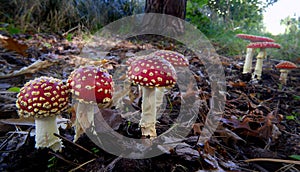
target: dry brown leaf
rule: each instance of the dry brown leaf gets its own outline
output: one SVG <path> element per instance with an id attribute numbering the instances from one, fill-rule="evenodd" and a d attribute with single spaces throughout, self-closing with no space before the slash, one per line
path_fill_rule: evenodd
<path id="1" fill-rule="evenodd" d="M 21 55 L 25 57 L 29 56 L 28 55 L 26 52 L 26 51 L 28 48 L 29 47 L 25 44 L 22 44 L 20 43 L 16 40 L 12 38 L 4 36 L 0 34 L 0 44 L 6 49 L 10 51 L 14 51 Z"/>
<path id="2" fill-rule="evenodd" d="M 35 126 L 35 122 L 34 118 L 30 117 L 28 118 L 22 118 L 14 119 L 16 118 L 5 119 L 1 119 L 0 122 L 1 123 L 8 125 L 12 125 L 25 126 Z M 69 119 L 63 118 L 59 115 L 58 117 L 57 115 L 56 121 L 58 125 L 62 125 L 61 124 L 69 122 Z"/>
<path id="3" fill-rule="evenodd" d="M 26 67 L 24 67 L 17 71 L 15 71 L 12 73 L 11 73 L 4 75 L 0 75 L 0 77 L 1 79 L 6 78 L 17 76 L 30 73 L 34 73 L 41 69 L 49 67 L 49 66 L 53 65 L 53 62 L 52 62 L 45 60 L 46 61 L 37 60 L 37 61 L 30 65 Z"/>
<path id="4" fill-rule="evenodd" d="M 210 146 L 208 141 L 206 141 L 204 145 L 204 151 L 206 154 L 213 155 L 215 154 L 215 151 L 216 149 Z"/>
<path id="5" fill-rule="evenodd" d="M 11 125 L 18 125 L 29 126 L 33 126 L 35 125 L 34 120 L 34 118 L 22 118 L 16 119 L 12 118 L 10 119 L 4 119 L 0 120 L 1 123 Z"/>
<path id="6" fill-rule="evenodd" d="M 110 64 L 107 63 L 111 61 L 105 59 L 101 59 L 96 61 L 92 59 L 79 56 L 73 55 L 69 55 L 64 57 L 66 60 L 70 65 L 74 65 L 76 67 L 85 65 L 89 65 L 100 66 L 106 65 L 108 67 L 105 69 L 112 67 L 108 65 Z"/>
<path id="7" fill-rule="evenodd" d="M 199 123 L 195 123 L 192 128 L 193 128 L 193 134 L 196 135 L 200 135 L 201 133 L 201 127 L 203 127 L 203 124 Z"/>
<path id="8" fill-rule="evenodd" d="M 268 139 L 272 137 L 272 138 L 277 139 L 281 133 L 277 127 L 277 126 L 273 124 L 273 122 L 277 123 L 277 120 L 273 114 L 272 112 L 268 114 L 265 118 L 264 125 L 261 127 L 257 129 L 258 133 L 260 133 L 260 136 L 265 139 Z"/>
<path id="9" fill-rule="evenodd" d="M 229 81 L 230 82 L 228 84 L 232 87 L 246 87 L 246 83 L 241 81 L 235 82 Z"/>
<path id="10" fill-rule="evenodd" d="M 245 143 L 247 142 L 239 136 L 237 134 L 226 128 L 224 128 L 220 130 L 215 131 L 220 135 L 220 136 L 224 142 L 228 145 L 231 143 L 237 144 L 238 141 L 241 141 Z"/>
<path id="11" fill-rule="evenodd" d="M 123 121 L 122 116 L 121 118 L 121 114 L 119 111 L 111 109 L 98 109 L 94 116 L 95 124 L 95 130 L 98 132 L 107 132 L 110 127 L 112 130 L 118 130 Z M 107 128 L 108 126 L 109 128 Z"/>

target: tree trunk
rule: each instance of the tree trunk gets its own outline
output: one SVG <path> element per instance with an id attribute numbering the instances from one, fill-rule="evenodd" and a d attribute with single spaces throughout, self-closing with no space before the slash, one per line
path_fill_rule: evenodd
<path id="1" fill-rule="evenodd" d="M 174 36 L 182 34 L 184 31 L 184 21 L 186 13 L 186 4 L 187 0 L 146 0 L 145 11 L 145 13 L 154 13 L 167 14 L 164 16 L 159 16 L 153 15 L 150 17 L 148 16 L 144 17 L 143 26 L 144 29 L 153 31 L 157 33 L 161 33 L 164 32 L 168 35 L 170 36 Z"/>
<path id="2" fill-rule="evenodd" d="M 158 13 L 171 15 L 179 18 L 184 20 L 185 19 L 186 9 L 186 0 L 146 0 L 145 13 Z"/>

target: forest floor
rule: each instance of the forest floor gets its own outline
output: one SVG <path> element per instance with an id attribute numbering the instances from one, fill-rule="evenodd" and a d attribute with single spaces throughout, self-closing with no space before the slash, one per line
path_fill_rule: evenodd
<path id="1" fill-rule="evenodd" d="M 122 41 L 113 45 L 111 49 L 99 53 L 97 48 L 88 50 L 91 54 L 95 53 L 97 58 L 81 56 L 84 47 L 81 39 L 75 38 L 69 41 L 62 36 L 47 34 L 36 34 L 32 35 L 20 34 L 12 36 L 1 32 L 0 43 L 0 162 L 0 171 L 136 171 L 261 171 L 265 172 L 278 171 L 284 171 L 293 172 L 300 171 L 300 86 L 300 70 L 294 70 L 289 73 L 286 86 L 279 83 L 280 72 L 274 66 L 280 61 L 268 58 L 264 60 L 262 79 L 258 82 L 251 82 L 251 75 L 241 75 L 242 71 L 244 56 L 226 57 L 219 53 L 226 79 L 225 108 L 221 118 L 212 137 L 203 144 L 198 144 L 198 139 L 206 120 L 210 108 L 211 91 L 209 77 L 201 60 L 191 51 L 187 47 L 172 40 L 156 36 L 141 36 Z M 130 57 L 136 56 L 143 51 L 154 51 L 152 50 L 164 49 L 180 52 L 188 58 L 191 76 L 195 81 L 198 89 L 191 92 L 181 93 L 175 88 L 170 90 L 166 96 L 169 103 L 161 112 L 157 125 L 157 131 L 159 135 L 169 129 L 176 121 L 180 107 L 181 95 L 197 95 L 198 108 L 197 117 L 188 135 L 175 146 L 168 149 L 164 147 L 161 155 L 145 159 L 134 159 L 122 158 L 108 153 L 91 141 L 87 135 L 82 135 L 77 142 L 73 143 L 74 129 L 72 123 L 74 119 L 74 109 L 70 105 L 70 109 L 62 113 L 58 120 L 60 134 L 64 147 L 61 152 L 54 152 L 49 149 L 34 149 L 34 119 L 19 119 L 15 103 L 18 90 L 28 81 L 40 76 L 50 76 L 61 79 L 65 82 L 72 71 L 82 65 L 101 65 L 112 73 L 118 70 L 124 73 L 126 68 L 124 61 Z M 115 131 L 125 136 L 133 138 L 140 138 L 141 134 L 138 124 L 138 117 L 134 116 L 140 109 L 141 96 L 137 92 L 136 86 L 131 86 L 130 91 L 131 96 L 123 95 L 121 102 L 123 109 L 113 106 L 105 111 L 105 116 L 109 118 L 110 124 Z M 131 109 L 130 113 L 123 111 L 124 107 Z M 97 42 L 97 46 L 102 47 L 101 42 Z M 123 83 L 121 79 L 114 84 Z M 300 60 L 294 61 L 298 66 Z"/>

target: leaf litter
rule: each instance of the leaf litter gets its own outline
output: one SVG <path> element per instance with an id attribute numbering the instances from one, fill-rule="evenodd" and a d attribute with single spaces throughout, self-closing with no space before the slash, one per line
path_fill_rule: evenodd
<path id="1" fill-rule="evenodd" d="M 69 41 L 58 35 L 45 34 L 25 35 L 20 34 L 13 37 L 1 35 L 0 40 L 2 48 L 0 48 L 1 83 L 0 118 L 1 133 L 0 142 L 1 147 L 0 170 L 29 170 L 38 168 L 42 170 L 71 171 L 77 170 L 86 171 L 118 171 L 126 169 L 130 171 L 177 171 L 250 171 L 254 169 L 258 171 L 274 171 L 280 169 L 291 171 L 299 170 L 299 166 L 289 157 L 300 155 L 300 117 L 299 88 L 300 71 L 296 70 L 290 73 L 290 79 L 286 87 L 279 84 L 279 70 L 264 70 L 262 81 L 255 83 L 251 82 L 248 77 L 241 75 L 242 65 L 242 60 L 229 57 L 220 56 L 225 71 L 227 86 L 225 109 L 219 125 L 213 136 L 202 145 L 197 143 L 210 108 L 209 101 L 211 93 L 209 78 L 201 61 L 187 48 L 173 40 L 155 36 L 146 36 L 131 38 L 125 41 L 108 43 L 102 39 L 95 45 L 85 47 L 83 41 Z M 160 111 L 157 127 L 158 134 L 162 134 L 175 124 L 181 98 L 198 95 L 195 103 L 199 108 L 198 117 L 189 134 L 174 147 L 170 145 L 179 141 L 171 136 L 162 138 L 171 146 L 157 147 L 164 153 L 159 156 L 144 160 L 124 159 L 110 154 L 98 147 L 85 135 L 81 136 L 76 143 L 72 142 L 74 130 L 71 124 L 75 114 L 71 109 L 63 113 L 57 122 L 61 124 L 59 130 L 65 146 L 62 152 L 52 152 L 48 150 L 34 150 L 34 136 L 29 134 L 34 128 L 34 122 L 18 118 L 16 113 L 15 102 L 16 93 L 8 92 L 9 88 L 16 87 L 20 88 L 26 81 L 42 75 L 51 76 L 66 80 L 71 71 L 84 64 L 98 65 L 108 69 L 112 74 L 117 69 L 124 73 L 127 67 L 121 62 L 135 55 L 153 51 L 157 49 L 164 49 L 178 51 L 188 57 L 190 63 L 189 67 L 197 83 L 198 90 L 193 90 L 189 85 L 186 93 L 181 93 L 174 88 L 167 93 L 169 101 L 165 110 Z M 114 130 L 127 137 L 140 138 L 141 134 L 138 124 L 141 107 L 141 97 L 137 87 L 127 83 L 119 86 L 115 103 L 112 107 L 100 111 L 106 122 Z M 272 68 L 279 61 L 270 59 L 267 64 Z M 116 84 L 124 84 L 124 78 L 116 78 Z M 55 166 L 49 164 L 49 160 L 56 159 Z M 103 131 L 102 125 L 96 125 L 96 130 Z M 98 46 L 104 46 L 103 52 L 99 52 Z M 80 56 L 81 52 L 90 54 L 90 56 Z M 39 159 L 38 155 L 43 155 L 43 159 Z M 285 166 L 289 162 L 294 166 Z M 96 114 L 95 121 L 100 120 Z M 127 143 L 129 147 L 135 143 Z M 256 160 L 254 158 L 270 158 Z M 289 120 L 287 116 L 295 117 Z"/>

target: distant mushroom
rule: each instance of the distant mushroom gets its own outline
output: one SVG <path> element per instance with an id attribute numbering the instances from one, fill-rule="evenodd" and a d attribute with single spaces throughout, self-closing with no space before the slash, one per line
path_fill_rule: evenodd
<path id="1" fill-rule="evenodd" d="M 81 125 L 84 125 L 85 127 L 94 126 L 94 110 L 95 106 L 101 108 L 107 107 L 111 103 L 113 90 L 113 83 L 112 76 L 104 69 L 100 67 L 90 66 L 84 66 L 86 67 L 81 67 L 77 69 L 72 72 L 68 79 L 68 84 L 71 90 L 72 96 L 76 102 L 75 101 L 76 113 L 76 117 L 74 125 L 75 127 L 75 132 L 74 141 L 75 143 L 84 131 Z"/>
<path id="2" fill-rule="evenodd" d="M 247 34 L 237 34 L 236 37 L 246 40 L 248 40 L 252 42 L 273 42 L 276 40 L 267 37 L 251 35 Z M 243 74 L 250 73 L 251 73 L 252 60 L 253 54 L 253 49 L 251 48 L 247 48 L 246 56 L 245 58 L 245 62 L 243 68 L 243 72 L 242 72 Z"/>
<path id="3" fill-rule="evenodd" d="M 254 42 L 256 43 L 251 43 L 246 47 L 249 48 L 259 48 L 259 53 L 256 58 L 257 58 L 255 69 L 253 74 L 252 77 L 253 80 L 259 80 L 261 79 L 262 69 L 263 60 L 266 56 L 266 48 L 281 48 L 280 44 L 279 44 L 272 42 Z"/>
<path id="4" fill-rule="evenodd" d="M 61 140 L 54 135 L 54 133 L 59 134 L 59 133 L 56 121 L 56 115 L 60 114 L 63 110 L 67 109 L 68 105 L 69 90 L 65 84 L 60 80 L 55 78 L 43 76 L 44 77 L 37 78 L 33 80 L 28 81 L 20 90 L 19 94 L 17 95 L 16 108 L 17 106 L 19 116 L 24 118 L 31 117 L 35 117 L 35 148 L 49 148 L 55 151 L 61 150 L 62 146 Z"/>
<path id="5" fill-rule="evenodd" d="M 177 69 L 175 68 L 181 67 L 185 67 L 189 65 L 189 63 L 187 59 L 185 58 L 183 54 L 174 51 L 166 50 L 159 50 L 154 52 L 150 55 L 157 56 L 163 58 L 172 64 L 177 71 Z M 157 108 L 160 107 L 160 106 L 163 102 L 164 91 L 165 89 L 164 87 L 160 87 L 156 89 L 156 104 Z"/>
<path id="6" fill-rule="evenodd" d="M 279 77 L 280 82 L 284 85 L 286 85 L 287 79 L 288 74 L 289 70 L 296 69 L 297 67 L 297 65 L 291 62 L 287 61 L 283 61 L 279 63 L 275 66 L 278 69 L 280 69 L 280 79 Z"/>
<path id="7" fill-rule="evenodd" d="M 174 67 L 166 60 L 162 58 L 155 56 L 144 56 L 144 58 L 141 58 L 132 62 L 128 69 L 126 74 L 128 79 L 132 82 L 141 86 L 143 94 L 142 97 L 143 101 L 142 102 L 142 112 L 141 116 L 140 125 L 142 131 L 142 135 L 145 137 L 155 138 L 157 135 L 155 126 L 156 122 L 156 87 L 172 87 L 175 85 L 177 77 Z"/>

